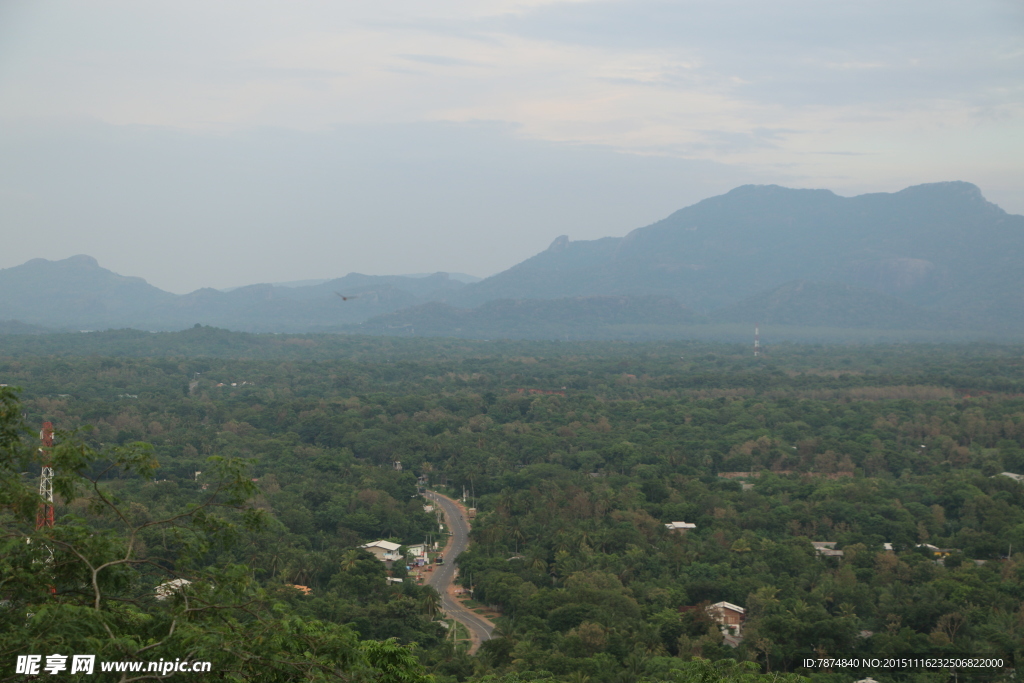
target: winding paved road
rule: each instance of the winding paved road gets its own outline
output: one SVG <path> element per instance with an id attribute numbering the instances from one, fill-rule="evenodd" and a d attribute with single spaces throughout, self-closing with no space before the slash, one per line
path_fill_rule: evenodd
<path id="1" fill-rule="evenodd" d="M 469 654 L 474 654 L 479 648 L 482 642 L 490 639 L 495 625 L 465 607 L 452 596 L 449 590 L 455 578 L 456 558 L 469 546 L 469 524 L 462 510 L 454 500 L 433 491 L 427 491 L 423 495 L 441 507 L 452 536 L 444 554 L 444 564 L 435 567 L 426 582 L 437 590 L 441 597 L 443 609 L 448 616 L 464 624 L 473 636 L 473 643 Z"/>

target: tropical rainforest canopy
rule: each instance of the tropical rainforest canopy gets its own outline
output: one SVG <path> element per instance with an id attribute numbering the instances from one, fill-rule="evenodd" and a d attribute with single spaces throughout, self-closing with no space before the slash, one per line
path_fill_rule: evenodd
<path id="1" fill-rule="evenodd" d="M 245 335 L 201 328 L 161 336 L 129 332 L 36 337 L 0 350 L 0 503 L 3 507 L 0 558 L 0 680 L 24 680 L 11 672 L 17 654 L 81 652 L 118 660 L 191 658 L 213 662 L 214 680 L 556 681 L 611 683 L 809 678 L 836 682 L 865 677 L 851 670 L 807 670 L 805 658 L 934 655 L 1001 658 L 1005 667 L 958 673 L 960 679 L 999 680 L 1024 663 L 1024 483 L 1002 473 L 1024 473 L 1024 361 L 1021 348 L 1002 346 L 777 346 L 755 359 L 747 347 L 695 343 L 495 342 L 324 336 Z M 389 584 L 385 565 L 357 546 L 379 539 L 417 545 L 438 528 L 418 494 L 418 478 L 477 507 L 470 550 L 459 559 L 460 579 L 476 606 L 499 612 L 495 637 L 471 657 L 440 623 L 438 593 L 411 580 Z M 40 459 L 35 431 L 44 419 L 55 424 L 56 525 L 35 530 Z M 746 610 L 741 628 L 723 629 L 707 606 L 724 601 Z M 948 671 L 870 671 L 877 680 L 948 681 Z M 169 599 L 157 599 L 161 583 L 187 580 Z M 682 534 L 665 527 L 676 520 L 696 525 Z M 391 577 L 407 576 L 396 562 Z"/>

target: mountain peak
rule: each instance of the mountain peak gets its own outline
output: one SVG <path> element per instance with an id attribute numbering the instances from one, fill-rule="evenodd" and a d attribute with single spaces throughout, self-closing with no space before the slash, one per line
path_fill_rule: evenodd
<path id="1" fill-rule="evenodd" d="M 737 187 L 722 195 L 709 199 L 734 198 L 746 196 L 763 196 L 792 195 L 798 193 L 806 195 L 813 194 L 824 196 L 837 196 L 831 190 L 816 188 L 791 188 L 773 184 L 758 185 L 756 184 L 748 184 Z"/>
<path id="2" fill-rule="evenodd" d="M 827 306 L 833 305 L 849 313 L 843 319 L 895 324 L 901 316 L 918 321 L 919 309 L 977 312 L 991 310 L 990 318 L 1021 316 L 1019 262 L 1024 249 L 1024 216 L 1011 216 L 984 200 L 979 189 L 971 183 L 956 181 L 919 185 L 896 192 L 843 197 L 825 189 L 798 189 L 772 185 L 745 185 L 679 210 L 656 223 L 633 230 L 626 237 L 571 241 L 562 235 L 538 255 L 466 289 L 453 303 L 481 304 L 488 299 L 517 299 L 612 295 L 665 295 L 701 312 L 725 309 L 794 280 L 839 283 L 856 291 L 808 284 L 785 294 L 793 311 L 814 302 L 816 313 L 800 319 L 835 321 Z M 884 296 L 900 298 L 906 310 Z"/>
<path id="3" fill-rule="evenodd" d="M 567 235 L 561 235 L 552 242 L 547 249 L 548 252 L 553 252 L 564 251 L 568 246 L 570 240 Z"/>
<path id="4" fill-rule="evenodd" d="M 944 181 L 940 182 L 926 183 L 908 187 L 894 194 L 941 194 L 947 196 L 951 194 L 970 197 L 983 198 L 980 188 L 972 183 L 964 181 Z"/>
<path id="5" fill-rule="evenodd" d="M 899 196 L 919 198 L 924 201 L 961 203 L 967 205 L 980 205 L 992 208 L 999 208 L 984 197 L 980 188 L 972 183 L 961 181 L 946 181 L 912 186 L 893 194 Z"/>
<path id="6" fill-rule="evenodd" d="M 856 201 L 891 203 L 895 202 L 921 209 L 927 207 L 940 213 L 959 212 L 973 213 L 979 211 L 983 214 L 1002 217 L 1007 214 L 1004 210 L 986 199 L 977 185 L 963 181 L 944 181 L 911 186 L 894 193 L 877 193 L 861 195 L 852 199 Z"/>
<path id="7" fill-rule="evenodd" d="M 84 254 L 80 254 L 59 260 L 51 260 L 44 258 L 34 258 L 27 261 L 19 267 L 28 267 L 33 268 L 44 267 L 48 265 L 61 266 L 77 266 L 97 269 L 101 267 L 98 262 L 94 257 Z"/>
<path id="8" fill-rule="evenodd" d="M 66 258 L 63 262 L 70 265 L 82 266 L 94 268 L 99 268 L 100 266 L 98 262 L 94 257 L 84 254 L 80 254 Z"/>

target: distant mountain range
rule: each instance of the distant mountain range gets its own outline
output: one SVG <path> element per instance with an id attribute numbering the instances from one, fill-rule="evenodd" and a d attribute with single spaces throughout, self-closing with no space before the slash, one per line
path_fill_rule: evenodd
<path id="1" fill-rule="evenodd" d="M 93 257 L 81 255 L 58 261 L 35 259 L 17 267 L 0 270 L 0 291 L 6 293 L 0 302 L 0 319 L 59 329 L 91 330 L 128 327 L 156 331 L 178 330 L 198 324 L 252 332 L 301 332 L 335 330 L 376 316 L 429 301 L 442 300 L 467 285 L 442 273 L 426 276 L 371 276 L 356 274 L 307 286 L 256 284 L 225 291 L 205 288 L 180 296 L 153 287 L 140 278 L 124 277 L 101 267 Z"/>
<path id="2" fill-rule="evenodd" d="M 271 283 L 273 287 L 284 287 L 293 288 L 314 286 L 329 283 L 333 280 L 330 279 L 314 279 L 310 280 L 305 280 Z M 479 282 L 482 278 L 463 273 L 447 273 L 448 278 L 455 281 L 463 283 L 472 283 Z M 420 273 L 418 274 L 408 274 L 396 276 L 402 278 L 426 278 L 435 274 L 433 273 Z M 221 288 L 221 292 L 230 292 L 242 288 L 242 287 Z"/>
<path id="3" fill-rule="evenodd" d="M 202 289 L 183 296 L 164 292 L 141 279 L 116 275 L 85 255 L 54 262 L 38 259 L 0 272 L 0 320 L 20 321 L 0 326 L 0 332 L 127 327 L 154 330 L 182 329 L 198 323 L 245 331 L 284 332 L 332 331 L 494 337 L 558 338 L 562 336 L 616 338 L 632 326 L 662 326 L 678 335 L 680 327 L 761 322 L 778 326 L 896 330 L 960 330 L 981 336 L 1024 334 L 1024 220 L 986 201 L 977 187 L 960 181 L 915 186 L 893 194 L 878 193 L 845 198 L 826 190 L 799 190 L 773 186 L 745 186 L 683 209 L 654 224 L 617 237 L 575 242 L 560 236 L 546 250 L 508 270 L 478 282 L 464 275 L 392 276 L 349 275 L 331 281 L 252 285 L 227 291 Z"/>

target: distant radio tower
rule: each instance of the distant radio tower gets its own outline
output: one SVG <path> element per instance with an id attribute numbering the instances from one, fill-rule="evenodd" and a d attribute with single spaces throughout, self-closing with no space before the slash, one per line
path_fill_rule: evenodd
<path id="1" fill-rule="evenodd" d="M 46 527 L 53 528 L 55 523 L 53 496 L 53 470 L 51 462 L 51 449 L 53 445 L 53 424 L 47 421 L 43 423 L 40 435 L 42 446 L 40 450 L 42 463 L 39 492 L 41 499 L 37 513 L 36 530 Z M 53 549 L 45 545 L 48 555 L 45 563 L 53 565 Z M 52 583 L 49 588 L 51 594 L 56 595 L 56 587 Z"/>
<path id="2" fill-rule="evenodd" d="M 759 323 L 755 323 L 754 346 L 754 356 L 756 357 L 760 356 L 761 350 L 760 350 L 759 327 Z"/>
<path id="3" fill-rule="evenodd" d="M 39 494 L 42 500 L 39 505 L 36 522 L 36 530 L 46 527 L 54 528 L 53 470 L 50 460 L 50 450 L 53 445 L 53 424 L 47 421 L 43 423 L 40 438 L 42 442 L 41 452 L 43 461 L 40 481 Z"/>

